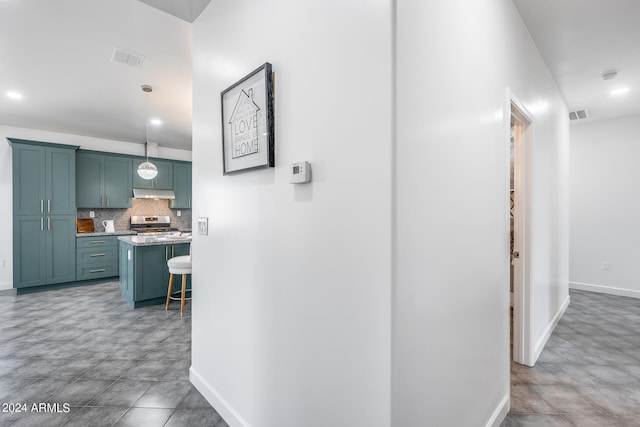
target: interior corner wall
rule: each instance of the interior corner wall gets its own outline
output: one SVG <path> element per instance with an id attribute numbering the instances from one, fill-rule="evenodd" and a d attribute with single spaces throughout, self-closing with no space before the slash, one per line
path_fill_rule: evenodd
<path id="1" fill-rule="evenodd" d="M 194 216 L 209 219 L 209 234 L 193 236 L 192 381 L 232 426 L 389 426 L 390 414 L 391 148 L 392 95 L 391 1 L 327 0 L 214 0 L 193 25 L 193 166 Z M 224 175 L 222 165 L 220 93 L 266 61 L 272 63 L 275 77 L 275 167 Z M 289 166 L 304 159 L 312 164 L 312 182 L 295 186 L 289 183 Z"/>
<path id="2" fill-rule="evenodd" d="M 0 246 L 0 289 L 11 289 L 13 285 L 13 252 L 12 239 L 13 229 L 12 219 L 13 215 L 12 204 L 12 154 L 11 147 L 5 138 L 14 138 L 80 146 L 84 149 L 134 155 L 144 155 L 144 145 L 130 142 L 111 140 L 47 131 L 9 126 L 0 126 L 0 195 L 7 203 L 0 204 L 0 235 L 8 236 Z M 163 147 L 159 147 L 159 157 L 177 160 L 191 161 L 191 151 Z"/>
<path id="3" fill-rule="evenodd" d="M 509 116 L 505 116 L 507 87 L 534 117 L 531 153 L 531 277 L 533 342 L 542 345 L 568 297 L 568 156 L 569 130 L 566 105 L 511 0 L 470 0 L 450 2 L 421 2 L 397 0 L 397 136 L 394 190 L 396 194 L 392 352 L 392 426 L 446 425 L 467 426 L 498 425 L 508 410 L 510 365 L 509 350 L 509 178 L 508 130 Z"/>
<path id="4" fill-rule="evenodd" d="M 640 201 L 639 194 L 640 172 L 637 163 L 640 153 L 638 138 L 640 131 L 640 116 L 632 116 L 624 118 L 576 123 L 571 126 L 570 219 L 570 284 L 572 288 L 640 298 L 640 277 L 639 270 L 640 248 L 636 237 L 640 234 Z M 603 269 L 602 263 L 608 263 L 608 269 Z"/>

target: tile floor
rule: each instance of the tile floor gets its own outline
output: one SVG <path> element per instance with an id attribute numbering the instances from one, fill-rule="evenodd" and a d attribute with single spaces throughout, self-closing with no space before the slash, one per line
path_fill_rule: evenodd
<path id="1" fill-rule="evenodd" d="M 531 368 L 512 363 L 511 378 L 511 411 L 501 426 L 564 426 L 589 427 L 640 426 L 640 300 L 636 299 L 581 291 L 571 290 L 571 302 L 535 366 Z"/>
<path id="2" fill-rule="evenodd" d="M 228 426 L 188 380 L 191 352 L 191 328 L 190 303 L 186 306 L 184 319 L 179 316 L 179 303 L 173 302 L 169 313 L 161 305 L 131 310 L 120 296 L 119 283 L 102 284 L 16 296 L 13 290 L 0 292 L 0 426 L 68 426 L 142 426 L 147 427 Z M 38 412 L 40 403 L 50 403 L 49 412 Z M 15 404 L 26 405 L 27 412 L 16 412 Z M 63 404 L 70 405 L 67 413 Z"/>

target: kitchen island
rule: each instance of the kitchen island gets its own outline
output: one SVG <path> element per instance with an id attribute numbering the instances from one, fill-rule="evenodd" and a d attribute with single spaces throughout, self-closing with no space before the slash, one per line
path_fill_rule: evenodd
<path id="1" fill-rule="evenodd" d="M 167 261 L 174 256 L 189 255 L 191 238 L 190 234 L 179 233 L 181 234 L 158 236 L 119 236 L 119 264 L 121 293 L 123 298 L 131 308 L 137 308 L 145 306 L 164 303 L 166 299 L 169 276 Z"/>

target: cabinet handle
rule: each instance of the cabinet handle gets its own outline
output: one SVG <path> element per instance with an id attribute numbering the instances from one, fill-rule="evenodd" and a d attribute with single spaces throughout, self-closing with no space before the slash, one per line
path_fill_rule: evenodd
<path id="1" fill-rule="evenodd" d="M 92 244 L 101 243 L 106 243 L 106 241 L 102 240 L 95 240 L 97 241 L 93 241 L 89 242 Z"/>
<path id="2" fill-rule="evenodd" d="M 90 274 L 91 273 L 105 272 L 107 270 L 103 268 L 101 269 L 94 269 L 90 270 Z"/>
<path id="3" fill-rule="evenodd" d="M 99 257 L 106 256 L 106 254 L 105 253 L 101 253 L 99 254 L 90 254 L 90 257 Z"/>
<path id="4" fill-rule="evenodd" d="M 40 206 L 41 212 L 42 214 L 44 211 L 44 200 L 41 200 Z"/>
<path id="5" fill-rule="evenodd" d="M 47 200 L 47 210 L 49 214 L 51 211 L 51 200 Z"/>
<path id="6" fill-rule="evenodd" d="M 171 253 L 173 254 L 170 256 L 175 257 L 175 247 L 172 245 L 171 249 L 172 247 Z"/>
<path id="7" fill-rule="evenodd" d="M 108 208 L 109 204 L 109 196 L 106 196 L 106 205 Z"/>
<path id="8" fill-rule="evenodd" d="M 47 228 L 49 229 L 47 230 L 51 230 L 51 221 L 49 216 L 47 219 L 48 224 Z"/>
<path id="9" fill-rule="evenodd" d="M 165 261 L 168 261 L 168 246 L 165 246 Z"/>
<path id="10" fill-rule="evenodd" d="M 104 196 L 101 195 L 101 206 L 104 206 Z"/>
<path id="11" fill-rule="evenodd" d="M 191 207 L 191 199 L 192 198 L 188 197 L 188 206 Z"/>
<path id="12" fill-rule="evenodd" d="M 41 231 L 45 230 L 44 229 L 44 219 L 45 218 L 41 217 Z"/>

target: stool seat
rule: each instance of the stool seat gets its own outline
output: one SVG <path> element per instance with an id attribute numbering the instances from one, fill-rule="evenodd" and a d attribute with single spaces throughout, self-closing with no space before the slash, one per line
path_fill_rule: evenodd
<path id="1" fill-rule="evenodd" d="M 185 301 L 192 299 L 186 297 L 186 293 L 191 291 L 191 289 L 187 289 L 187 275 L 192 274 L 192 263 L 190 255 L 174 257 L 168 260 L 167 263 L 170 275 L 166 301 L 165 310 L 168 310 L 169 306 L 171 300 L 181 300 L 181 305 L 180 309 L 182 317 L 184 314 L 184 309 Z M 174 275 L 182 275 L 182 285 L 180 291 L 173 292 Z M 180 297 L 174 297 L 173 294 L 180 294 Z"/>
<path id="2" fill-rule="evenodd" d="M 169 272 L 173 274 L 191 274 L 192 267 L 191 258 L 190 254 L 184 256 L 180 256 L 169 259 L 167 263 L 168 264 Z"/>

